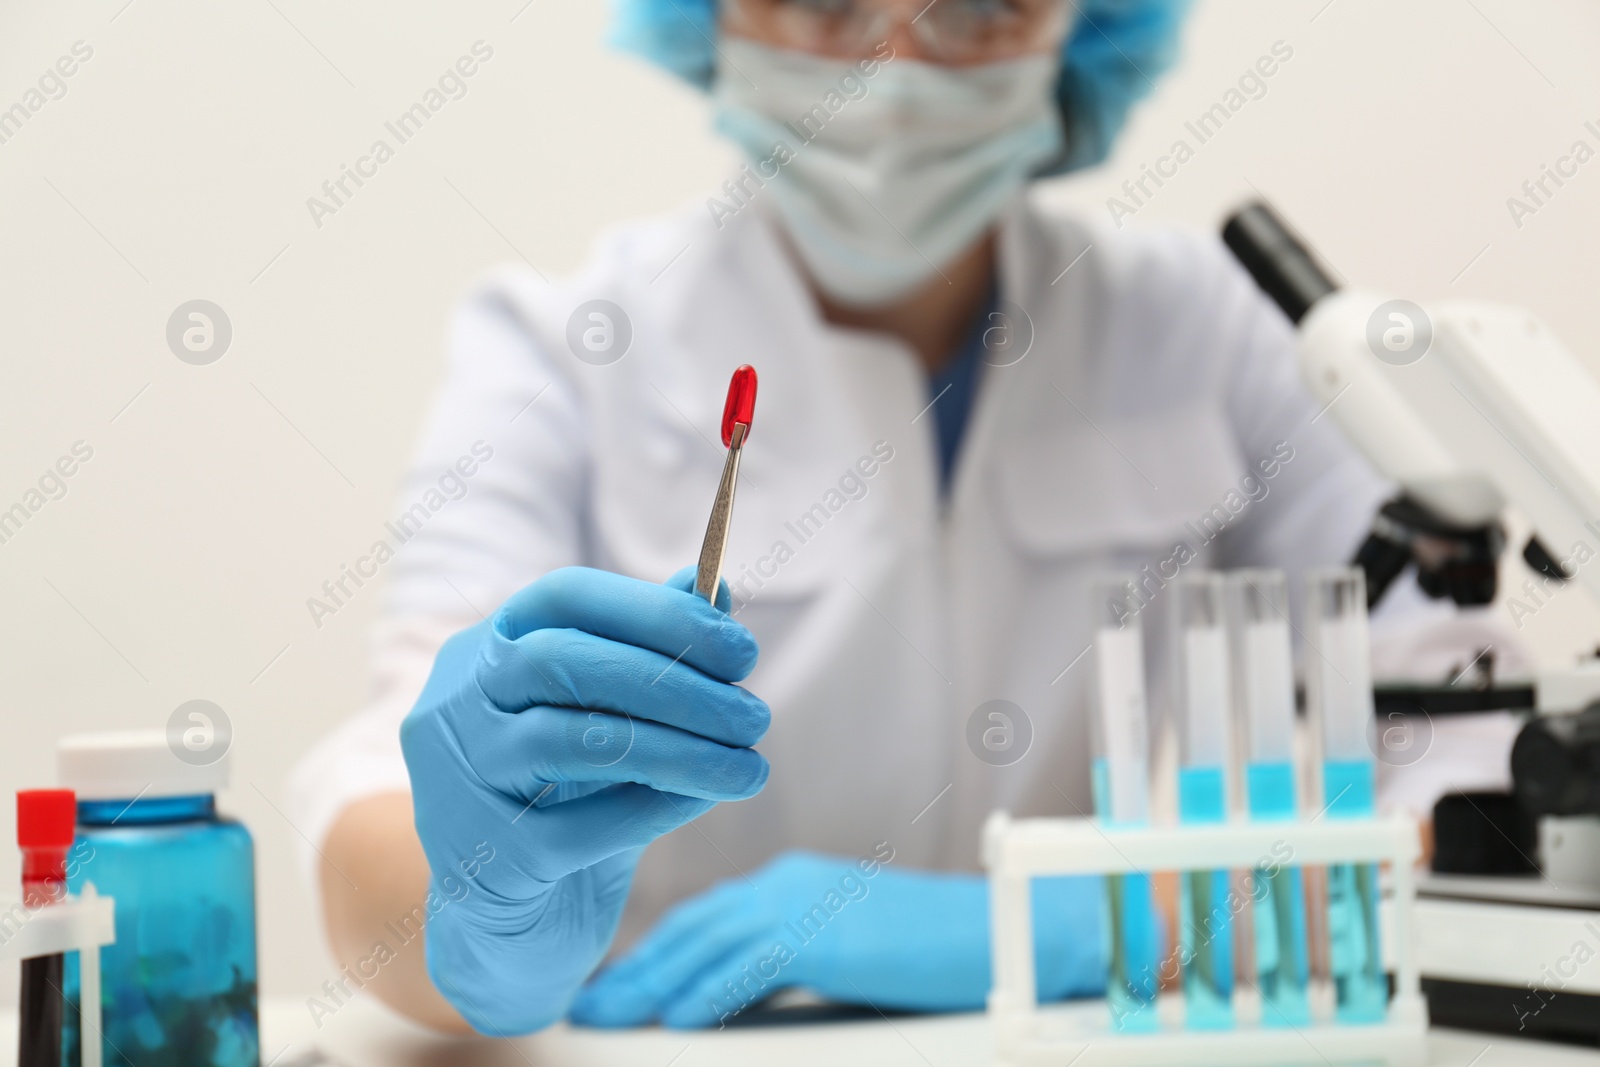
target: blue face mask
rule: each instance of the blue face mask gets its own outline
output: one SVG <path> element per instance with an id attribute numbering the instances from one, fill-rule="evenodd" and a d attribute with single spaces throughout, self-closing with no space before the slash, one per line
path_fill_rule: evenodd
<path id="1" fill-rule="evenodd" d="M 717 129 L 739 145 L 760 183 L 749 200 L 769 199 L 814 284 L 833 301 L 852 306 L 883 306 L 910 294 L 985 234 L 1028 180 L 1060 156 L 1064 141 L 1053 92 L 1060 70 L 1060 55 L 1041 54 L 977 66 L 949 67 L 896 58 L 885 46 L 880 57 L 854 61 L 773 48 L 731 36 L 721 41 L 715 91 Z"/>

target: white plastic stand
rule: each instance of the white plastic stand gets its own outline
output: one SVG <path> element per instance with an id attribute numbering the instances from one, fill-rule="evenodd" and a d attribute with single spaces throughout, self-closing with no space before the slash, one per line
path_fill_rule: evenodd
<path id="1" fill-rule="evenodd" d="M 19 960 L 78 951 L 80 959 L 80 1000 L 81 1067 L 102 1067 L 102 1044 L 100 947 L 115 942 L 113 898 L 99 896 L 92 884 L 85 883 L 82 894 L 43 908 L 31 909 L 18 902 L 0 902 L 0 960 Z"/>
<path id="2" fill-rule="evenodd" d="M 985 824 L 983 850 L 991 888 L 993 983 L 988 1005 L 999 1067 L 1088 1067 L 1099 1064 L 1129 1067 L 1243 1067 L 1247 1065 L 1383 1063 L 1395 1067 L 1425 1063 L 1427 1017 L 1413 944 L 1415 888 L 1414 866 L 1421 854 L 1416 823 L 1404 818 L 1111 829 L 1087 819 L 1013 819 L 996 811 Z M 1392 941 L 1384 955 L 1394 963 L 1397 984 L 1384 1022 L 1360 1025 L 1317 1022 L 1296 1028 L 1246 1025 L 1225 1032 L 1171 1027 L 1151 1032 L 1119 1032 L 1112 1027 L 1108 1011 L 1098 1026 L 1084 1026 L 1079 1015 L 1040 1008 L 1036 990 L 1030 883 L 1033 877 L 1141 872 L 1251 869 L 1286 852 L 1295 867 L 1367 862 L 1389 864 L 1392 875 Z"/>

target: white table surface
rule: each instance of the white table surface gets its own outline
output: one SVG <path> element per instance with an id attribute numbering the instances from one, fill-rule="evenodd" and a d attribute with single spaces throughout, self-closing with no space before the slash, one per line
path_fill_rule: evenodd
<path id="1" fill-rule="evenodd" d="M 304 1004 L 270 1002 L 263 1010 L 263 1067 L 278 1057 L 275 1067 L 518 1067 L 824 1067 L 987 1067 L 993 1058 L 988 1023 L 982 1014 L 739 1027 L 722 1031 L 669 1031 L 657 1029 L 606 1032 L 562 1027 L 516 1042 L 450 1040 L 431 1035 L 400 1020 L 372 1001 L 357 999 L 317 1030 Z M 1562 1067 L 1600 1064 L 1600 1050 L 1438 1029 L 1431 1032 L 1429 1067 Z M 1085 1011 L 1102 1011 L 1097 1005 L 1085 1004 Z"/>
<path id="2" fill-rule="evenodd" d="M 988 1067 L 992 1052 L 986 1018 L 978 1014 L 787 1025 L 748 1026 L 724 1031 L 675 1032 L 657 1029 L 605 1032 L 561 1027 L 517 1042 L 441 1038 L 402 1021 L 370 998 L 357 998 L 318 1027 L 303 1002 L 269 1001 L 262 1007 L 263 1067 L 603 1067 L 919 1067 Z M 1430 1067 L 1563 1067 L 1600 1064 L 1600 1050 L 1436 1029 L 1430 1035 Z M 15 1013 L 0 1014 L 0 1066 L 15 1065 Z"/>

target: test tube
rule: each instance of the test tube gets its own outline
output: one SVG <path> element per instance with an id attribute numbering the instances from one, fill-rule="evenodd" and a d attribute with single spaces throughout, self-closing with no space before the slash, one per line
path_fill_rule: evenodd
<path id="1" fill-rule="evenodd" d="M 1140 604 L 1130 579 L 1104 579 L 1094 584 L 1094 620 L 1095 706 L 1091 721 L 1095 754 L 1092 766 L 1092 783 L 1097 814 L 1106 825 L 1120 828 L 1147 825 L 1149 813 L 1149 753 Z M 1159 1025 L 1156 1009 L 1158 950 L 1151 883 L 1147 871 L 1108 875 L 1106 881 L 1108 912 L 1106 927 L 1109 935 L 1107 997 L 1114 1028 L 1123 1031 L 1151 1031 Z"/>
<path id="2" fill-rule="evenodd" d="M 17 840 L 23 856 L 22 882 L 25 907 L 30 911 L 59 904 L 66 898 L 66 857 L 73 840 L 75 827 L 75 795 L 72 790 L 38 789 L 17 791 Z M 62 1045 L 65 999 L 63 992 L 65 956 L 58 953 L 23 960 L 19 998 L 18 1067 L 59 1067 L 63 1060 Z"/>
<path id="3" fill-rule="evenodd" d="M 1211 824 L 1226 822 L 1231 702 L 1224 585 L 1221 575 L 1212 570 L 1184 574 L 1177 587 L 1180 638 L 1177 644 L 1179 691 L 1179 767 L 1178 791 L 1180 823 Z M 1229 871 L 1225 870 L 1185 870 L 1180 879 L 1180 937 L 1186 1024 L 1194 1029 L 1230 1029 L 1234 1025 L 1233 994 L 1232 910 L 1229 905 Z"/>
<path id="4" fill-rule="evenodd" d="M 1245 774 L 1246 807 L 1252 821 L 1293 821 L 1298 813 L 1293 753 L 1294 691 L 1287 582 L 1282 570 L 1246 569 L 1229 573 L 1228 581 L 1237 717 Z M 1288 855 L 1266 857 L 1251 873 L 1256 982 L 1262 1001 L 1262 1024 L 1268 1026 L 1300 1026 L 1310 1022 L 1308 943 L 1304 883 L 1301 868 L 1288 865 Z"/>
<path id="5" fill-rule="evenodd" d="M 1308 705 L 1320 736 L 1325 814 L 1330 818 L 1371 818 L 1375 811 L 1374 761 L 1366 738 L 1374 714 L 1364 574 L 1358 567 L 1314 571 L 1307 576 L 1307 644 L 1306 669 Z M 1381 1021 L 1387 1012 L 1388 987 L 1382 961 L 1378 919 L 1378 871 L 1375 864 L 1341 864 L 1328 868 L 1328 928 L 1329 966 L 1335 993 L 1335 1016 L 1338 1021 L 1357 1023 Z"/>

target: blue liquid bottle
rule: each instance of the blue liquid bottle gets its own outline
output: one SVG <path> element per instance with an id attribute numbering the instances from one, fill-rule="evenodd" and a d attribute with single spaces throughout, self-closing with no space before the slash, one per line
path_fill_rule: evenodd
<path id="1" fill-rule="evenodd" d="M 1222 577 L 1212 570 L 1185 574 L 1177 586 L 1179 625 L 1178 655 L 1180 768 L 1178 782 L 1179 820 L 1188 824 L 1215 824 L 1227 821 L 1227 782 L 1231 743 L 1229 724 L 1231 713 L 1230 668 Z M 1186 1026 L 1196 1029 L 1231 1029 L 1234 1024 L 1233 910 L 1230 899 L 1230 873 L 1226 870 L 1182 871 L 1180 883 L 1180 958 L 1182 963 Z"/>
<path id="2" fill-rule="evenodd" d="M 1358 568 L 1341 568 L 1308 574 L 1307 683 L 1308 702 L 1318 728 L 1322 752 L 1323 801 L 1328 818 L 1371 818 L 1375 813 L 1374 765 L 1367 735 L 1374 715 L 1364 573 Z M 1378 916 L 1378 869 L 1374 864 L 1332 865 L 1328 870 L 1329 966 L 1334 989 L 1336 1020 L 1347 1023 L 1381 1022 L 1387 1014 L 1388 982 L 1383 966 Z"/>
<path id="3" fill-rule="evenodd" d="M 1104 581 L 1096 584 L 1094 653 L 1096 686 L 1091 728 L 1095 751 L 1091 775 L 1097 815 L 1109 827 L 1141 826 L 1148 823 L 1149 761 L 1142 630 L 1130 581 Z M 1130 872 L 1106 877 L 1108 951 L 1107 997 L 1113 1029 L 1124 1032 L 1145 1032 L 1159 1027 L 1156 1002 L 1160 948 L 1150 878 L 1147 872 Z"/>
<path id="4" fill-rule="evenodd" d="M 102 949 L 103 1063 L 155 1067 L 258 1067 L 259 1055 L 253 842 L 243 825 L 217 815 L 213 791 L 227 783 L 225 755 L 210 763 L 188 762 L 174 753 L 181 750 L 193 761 L 208 754 L 169 743 L 160 731 L 87 735 L 63 739 L 59 753 L 60 776 L 78 792 L 78 837 L 69 859 L 68 885 L 76 893 L 86 881 L 115 900 L 115 943 Z M 77 1067 L 81 1040 L 74 1006 L 64 1040 L 64 1067 Z M 67 960 L 66 993 L 75 1006 L 79 989 L 77 957 Z"/>
<path id="5" fill-rule="evenodd" d="M 1293 759 L 1294 689 L 1287 581 L 1282 571 L 1248 569 L 1230 573 L 1228 579 L 1238 730 L 1244 752 L 1246 807 L 1252 822 L 1293 821 L 1297 815 L 1297 792 Z M 1310 1023 L 1308 937 L 1304 883 L 1301 868 L 1288 865 L 1289 855 L 1264 857 L 1251 874 L 1256 983 L 1262 1002 L 1262 1025 L 1270 1027 L 1297 1027 Z"/>

